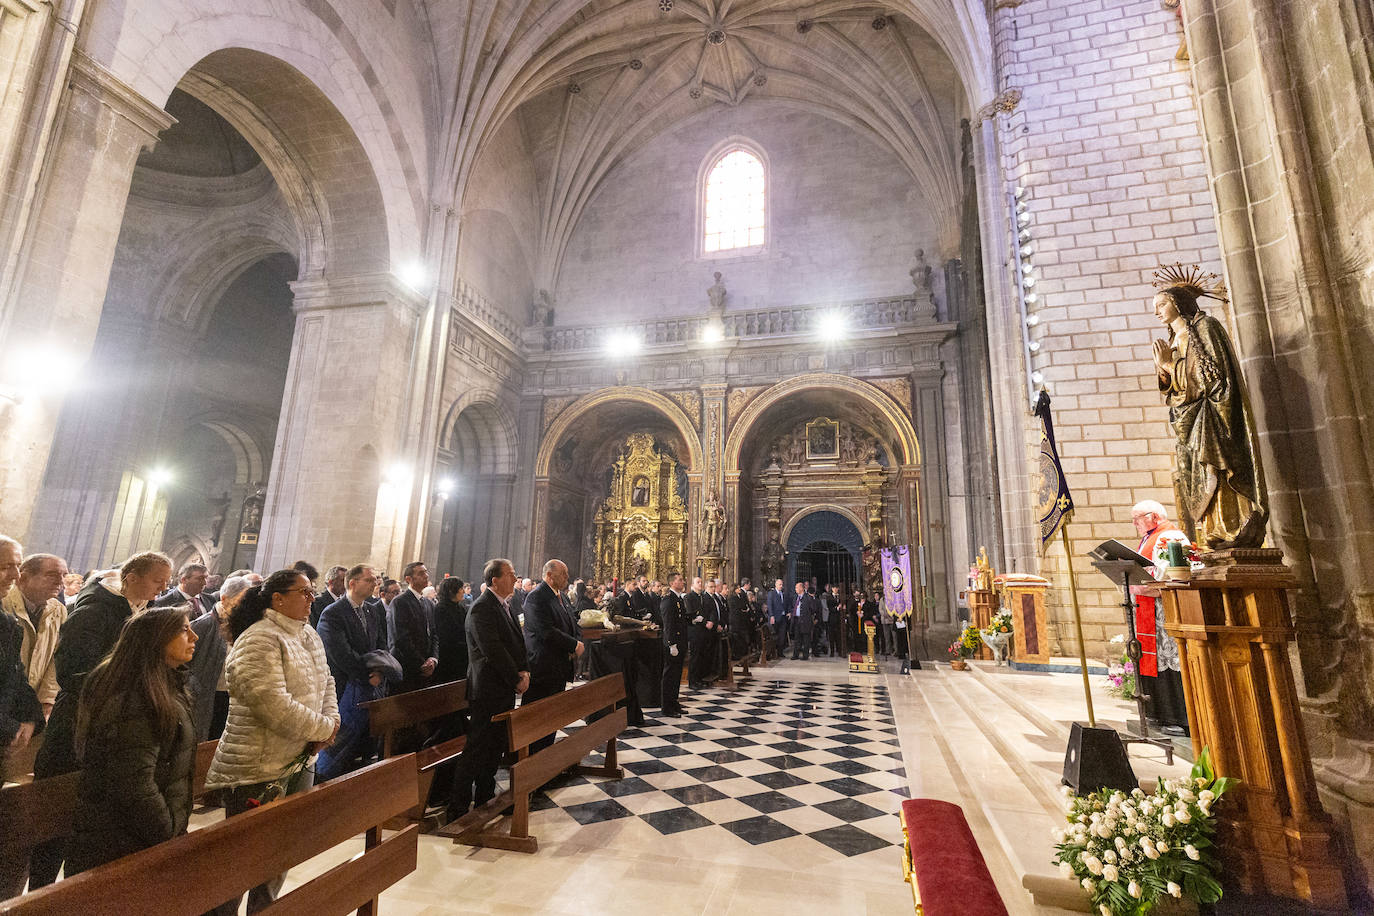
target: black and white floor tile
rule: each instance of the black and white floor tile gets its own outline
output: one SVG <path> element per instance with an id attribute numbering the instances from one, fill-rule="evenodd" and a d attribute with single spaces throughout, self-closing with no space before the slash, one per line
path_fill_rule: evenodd
<path id="1" fill-rule="evenodd" d="M 781 681 L 753 681 L 734 693 L 706 690 L 685 695 L 686 717 L 660 720 L 646 709 L 647 725 L 625 731 L 618 746 L 619 761 L 627 773 L 623 780 L 572 778 L 552 786 L 532 806 L 546 817 L 568 817 L 583 826 L 636 817 L 664 836 L 692 833 L 693 842 L 715 843 L 732 837 L 756 847 L 800 836 L 816 842 L 815 851 L 852 857 L 898 844 L 897 811 L 908 790 L 889 696 L 883 686 Z"/>

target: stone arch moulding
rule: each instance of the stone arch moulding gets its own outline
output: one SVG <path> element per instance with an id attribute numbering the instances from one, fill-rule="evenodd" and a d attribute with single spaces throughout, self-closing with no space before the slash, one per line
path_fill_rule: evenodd
<path id="1" fill-rule="evenodd" d="M 918 439 L 910 418 L 890 395 L 865 381 L 831 373 L 810 373 L 782 381 L 755 397 L 731 424 L 724 451 L 724 469 L 727 475 L 740 472 L 740 456 L 749 434 L 758 421 L 770 408 L 791 396 L 810 390 L 828 389 L 852 394 L 868 403 L 889 425 L 896 436 L 896 442 L 902 453 L 895 456 L 897 464 L 903 466 L 920 466 L 921 453 Z"/>
<path id="2" fill-rule="evenodd" d="M 216 239 L 199 240 L 194 250 L 173 253 L 170 260 L 179 266 L 166 276 L 155 293 L 155 303 L 152 312 L 158 322 L 178 322 L 199 334 L 204 334 L 220 298 L 238 277 L 261 260 L 275 254 L 283 254 L 296 258 L 299 271 L 299 248 L 267 235 L 245 234 L 230 231 Z"/>
<path id="3" fill-rule="evenodd" d="M 773 235 L 772 204 L 774 193 L 770 160 L 762 145 L 743 135 L 731 135 L 714 145 L 703 158 L 699 166 L 695 188 L 696 213 L 695 226 L 695 248 L 697 259 L 708 262 L 726 260 L 735 257 L 754 257 L 766 254 L 772 246 Z M 762 166 L 764 175 L 764 241 L 761 246 L 707 253 L 704 248 L 704 235 L 706 212 L 706 184 L 709 176 L 717 164 L 729 153 L 737 149 L 742 150 L 757 159 Z"/>
<path id="4" fill-rule="evenodd" d="M 215 433 L 224 440 L 235 460 L 235 483 L 241 486 L 247 486 L 266 482 L 267 463 L 264 459 L 263 451 L 257 439 L 245 430 L 243 425 L 233 421 L 215 417 L 206 417 L 196 421 L 194 425 L 199 425 Z"/>
<path id="5" fill-rule="evenodd" d="M 370 158 L 349 123 L 324 93 L 310 79 L 284 60 L 246 48 L 222 48 L 202 58 L 182 78 L 177 87 L 212 108 L 241 133 L 263 160 L 286 200 L 300 241 L 300 279 L 384 272 L 391 266 L 391 239 L 385 200 Z M 309 131 L 291 127 L 310 123 Z"/>
<path id="6" fill-rule="evenodd" d="M 692 422 L 680 406 L 665 396 L 650 389 L 634 386 L 607 388 L 582 397 L 559 413 L 540 443 L 535 465 L 535 478 L 547 478 L 553 453 L 557 445 L 577 420 L 590 410 L 600 405 L 620 401 L 634 402 L 649 406 L 665 416 L 676 428 L 687 444 L 689 452 L 688 474 L 700 474 L 705 466 L 700 436 Z"/>
<path id="7" fill-rule="evenodd" d="M 808 517 L 821 512 L 830 512 L 840 516 L 854 525 L 861 538 L 861 544 L 868 544 L 871 540 L 871 534 L 867 523 L 852 511 L 842 506 L 835 504 L 813 504 L 798 512 L 789 520 L 781 532 L 780 543 L 785 546 L 788 542 L 792 533 L 798 524 Z"/>
<path id="8" fill-rule="evenodd" d="M 519 445 L 517 425 L 509 410 L 489 393 L 473 392 L 458 398 L 448 409 L 441 426 L 439 440 L 441 449 L 455 453 L 454 437 L 459 434 L 458 424 L 462 415 L 471 410 L 475 411 L 470 421 L 486 439 L 479 453 L 492 455 L 492 461 L 483 463 L 480 473 L 512 474 L 516 471 Z"/>

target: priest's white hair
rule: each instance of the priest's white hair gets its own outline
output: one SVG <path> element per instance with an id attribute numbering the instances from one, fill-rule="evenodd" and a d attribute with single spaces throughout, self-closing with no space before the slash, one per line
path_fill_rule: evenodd
<path id="1" fill-rule="evenodd" d="M 1162 518 L 1167 518 L 1168 514 L 1165 508 L 1160 502 L 1153 500 L 1143 500 L 1132 506 L 1132 514 L 1152 513 Z"/>

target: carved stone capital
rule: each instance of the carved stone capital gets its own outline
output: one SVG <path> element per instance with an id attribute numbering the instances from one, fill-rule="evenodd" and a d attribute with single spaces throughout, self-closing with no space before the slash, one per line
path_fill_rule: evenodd
<path id="1" fill-rule="evenodd" d="M 87 94 L 143 132 L 141 143 L 144 148 L 151 148 L 161 132 L 176 123 L 176 119 L 121 80 L 83 51 L 78 49 L 73 52 L 70 83 L 74 90 Z"/>
<path id="2" fill-rule="evenodd" d="M 979 108 L 974 119 L 975 124 L 992 118 L 999 113 L 1012 113 L 1020 103 L 1023 92 L 1018 88 L 1008 88 L 997 95 L 993 100 Z"/>

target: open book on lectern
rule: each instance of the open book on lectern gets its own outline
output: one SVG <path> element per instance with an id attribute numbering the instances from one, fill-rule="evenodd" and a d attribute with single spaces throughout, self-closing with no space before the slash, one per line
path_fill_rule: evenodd
<path id="1" fill-rule="evenodd" d="M 1088 552 L 1088 555 L 1097 561 L 1128 561 L 1141 567 L 1146 578 L 1153 580 L 1151 573 L 1154 562 L 1126 545 L 1114 539 L 1110 539 L 1103 542 Z"/>

